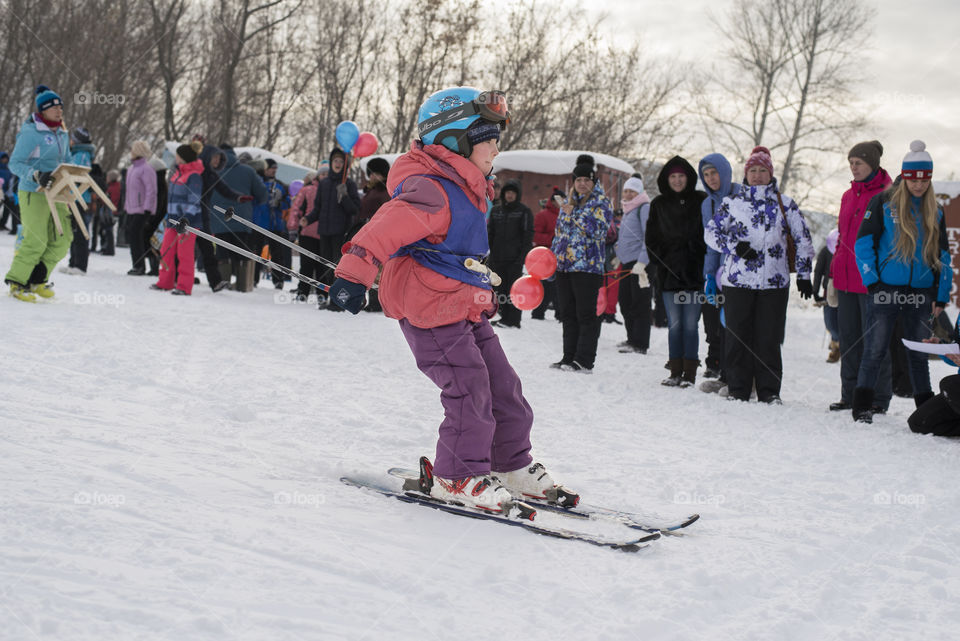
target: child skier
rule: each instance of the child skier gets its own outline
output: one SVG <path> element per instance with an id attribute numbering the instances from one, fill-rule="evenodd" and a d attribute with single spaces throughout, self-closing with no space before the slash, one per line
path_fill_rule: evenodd
<path id="1" fill-rule="evenodd" d="M 519 378 L 511 366 L 488 319 L 496 312 L 489 275 L 466 268 L 464 260 L 485 258 L 489 251 L 485 217 L 494 194 L 490 176 L 502 128 L 509 122 L 505 96 L 499 92 L 484 92 L 466 86 L 436 91 L 421 105 L 418 116 L 419 140 L 390 169 L 387 186 L 393 196 L 346 246 L 329 293 L 331 301 L 356 315 L 364 305 L 365 294 L 382 270 L 378 295 L 386 316 L 397 319 L 420 369 L 440 388 L 445 417 L 439 429 L 431 496 L 498 513 L 510 508 L 511 494 L 556 500 L 557 486 L 541 464 L 532 462 L 529 437 L 534 415 L 522 392 Z"/>
<path id="2" fill-rule="evenodd" d="M 198 142 L 178 146 L 176 152 L 177 165 L 169 180 L 167 204 L 167 219 L 176 222 L 185 217 L 189 220 L 190 226 L 199 227 L 201 223 L 201 206 L 203 162 L 198 158 L 203 145 Z M 160 271 L 158 283 L 151 285 L 151 289 L 170 290 L 176 295 L 190 295 L 194 282 L 194 249 L 196 236 L 192 234 L 179 234 L 172 225 L 167 227 L 164 233 L 160 254 Z M 174 265 L 178 263 L 176 273 L 176 288 L 174 284 L 175 275 Z"/>

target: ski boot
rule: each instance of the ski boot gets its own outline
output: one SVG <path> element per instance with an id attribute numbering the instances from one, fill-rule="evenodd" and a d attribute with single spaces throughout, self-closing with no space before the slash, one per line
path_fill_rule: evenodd
<path id="1" fill-rule="evenodd" d="M 9 295 L 22 301 L 27 302 L 36 302 L 36 295 L 27 289 L 20 285 L 15 283 L 10 283 L 10 288 Z"/>
<path id="2" fill-rule="evenodd" d="M 529 466 L 508 472 L 494 472 L 497 478 L 510 493 L 521 498 L 527 498 L 541 500 L 556 504 L 564 507 L 575 507 L 579 501 L 580 496 L 565 488 L 555 483 L 551 476 L 542 464 L 534 462 Z"/>
<path id="3" fill-rule="evenodd" d="M 420 491 L 442 502 L 465 506 L 489 512 L 508 513 L 514 504 L 512 495 L 497 479 L 489 475 L 477 475 L 461 479 L 447 479 L 434 476 L 430 460 L 423 456 L 420 461 L 421 473 L 418 483 Z"/>

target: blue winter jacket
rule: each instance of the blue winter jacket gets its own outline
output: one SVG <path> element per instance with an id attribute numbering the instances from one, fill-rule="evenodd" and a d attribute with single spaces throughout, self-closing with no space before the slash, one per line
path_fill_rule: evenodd
<path id="1" fill-rule="evenodd" d="M 203 166 L 202 161 L 198 159 L 190 163 L 184 163 L 174 168 L 169 180 L 167 198 L 167 220 L 174 222 L 186 217 L 191 227 L 199 227 L 201 222 L 203 178 L 202 180 Z"/>
<path id="2" fill-rule="evenodd" d="M 889 192 L 884 192 L 874 197 L 867 206 L 855 245 L 857 265 L 865 287 L 869 288 L 877 282 L 892 286 L 906 286 L 916 289 L 937 288 L 936 301 L 945 304 L 949 301 L 953 275 L 943 212 L 938 206 L 937 214 L 939 257 L 938 264 L 932 268 L 925 263 L 922 257 L 923 237 L 922 224 L 918 216 L 919 199 L 912 198 L 910 215 L 918 228 L 917 241 L 911 261 L 905 261 L 895 254 L 897 229 L 894 217 L 895 213 L 889 201 Z"/>
<path id="3" fill-rule="evenodd" d="M 96 152 L 94 145 L 87 143 L 71 144 L 71 154 L 70 163 L 87 167 L 91 167 Z M 89 205 L 91 201 L 91 190 L 86 190 L 83 195 L 84 202 Z"/>
<path id="4" fill-rule="evenodd" d="M 5 194 L 12 195 L 16 180 L 13 173 L 9 170 L 9 154 L 5 151 L 0 151 L 0 160 L 7 159 L 7 163 L 0 162 L 0 177 L 3 181 L 2 189 Z"/>
<path id="5" fill-rule="evenodd" d="M 721 153 L 711 153 L 700 160 L 698 167 L 698 174 L 701 182 L 708 196 L 701 204 L 701 214 L 706 237 L 708 225 L 719 209 L 723 198 L 732 195 L 741 187 L 741 183 L 732 183 L 732 169 L 730 163 Z M 710 275 L 716 276 L 721 264 L 721 253 L 708 245 L 704 263 L 704 278 Z M 713 165 L 717 170 L 721 180 L 721 185 L 719 191 L 714 191 L 709 188 L 703 178 L 705 164 Z"/>
<path id="6" fill-rule="evenodd" d="M 234 207 L 235 214 L 249 221 L 253 221 L 253 206 L 267 201 L 267 192 L 263 182 L 253 168 L 239 162 L 235 153 L 232 148 L 223 148 L 223 152 L 226 157 L 226 163 L 220 174 L 220 178 L 228 187 L 241 195 L 251 195 L 255 198 L 253 202 L 242 203 L 225 198 L 219 191 L 214 191 L 210 200 L 211 205 L 223 208 Z M 225 221 L 221 215 L 211 215 L 210 220 L 211 233 L 218 234 L 229 232 L 244 233 L 250 231 L 244 224 L 234 221 Z"/>
<path id="7" fill-rule="evenodd" d="M 268 194 L 267 201 L 256 206 L 253 213 L 253 222 L 258 225 L 270 231 L 277 232 L 286 232 L 286 223 L 283 219 L 283 212 L 291 207 L 287 186 L 275 179 L 269 179 L 263 182 Z"/>
<path id="8" fill-rule="evenodd" d="M 33 178 L 34 171 L 54 171 L 60 164 L 70 162 L 70 143 L 68 131 L 62 126 L 55 131 L 42 122 L 37 114 L 32 114 L 22 126 L 17 136 L 16 143 L 9 162 L 10 169 L 19 179 L 19 191 L 37 192 L 39 187 Z"/>

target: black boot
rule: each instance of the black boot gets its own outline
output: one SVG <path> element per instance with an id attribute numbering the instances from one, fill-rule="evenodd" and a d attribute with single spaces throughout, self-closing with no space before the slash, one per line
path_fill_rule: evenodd
<path id="1" fill-rule="evenodd" d="M 914 395 L 914 399 L 916 408 L 920 408 L 922 405 L 934 397 L 935 395 L 932 391 L 928 391 Z"/>
<path id="2" fill-rule="evenodd" d="M 865 423 L 872 423 L 872 409 L 874 394 L 873 389 L 856 387 L 854 390 L 852 406 L 852 413 L 854 421 Z"/>

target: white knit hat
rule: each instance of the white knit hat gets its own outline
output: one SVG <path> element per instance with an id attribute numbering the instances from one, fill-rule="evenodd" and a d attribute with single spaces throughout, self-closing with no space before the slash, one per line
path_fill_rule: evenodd
<path id="1" fill-rule="evenodd" d="M 625 190 L 629 189 L 634 191 L 639 194 L 644 193 L 644 185 L 642 179 L 638 177 L 633 176 L 628 179 L 624 182 L 623 189 Z"/>

